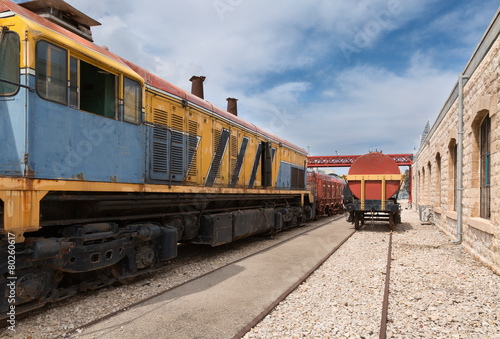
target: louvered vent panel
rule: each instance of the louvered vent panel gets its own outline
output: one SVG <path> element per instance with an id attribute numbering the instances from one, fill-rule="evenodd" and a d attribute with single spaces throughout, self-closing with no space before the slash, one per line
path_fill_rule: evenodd
<path id="1" fill-rule="evenodd" d="M 167 126 L 168 126 L 168 112 L 158 109 L 153 109 L 153 123 L 162 125 Z"/>
<path id="2" fill-rule="evenodd" d="M 152 160 L 151 168 L 152 174 L 152 178 L 159 179 L 165 179 L 168 173 L 168 142 L 169 134 L 168 130 L 159 128 L 153 128 L 152 156 L 151 154 Z"/>
<path id="3" fill-rule="evenodd" d="M 174 114 L 172 114 L 171 117 L 171 127 L 180 131 L 183 131 L 184 129 L 184 118 L 181 116 Z"/>
<path id="4" fill-rule="evenodd" d="M 175 143 L 182 144 L 183 140 L 183 133 L 178 132 L 176 131 L 172 131 L 172 142 Z"/>
<path id="5" fill-rule="evenodd" d="M 188 156 L 190 160 L 189 175 L 192 176 L 196 176 L 198 172 L 197 152 L 198 140 L 198 122 L 189 120 L 188 123 L 189 138 L 188 141 Z"/>
<path id="6" fill-rule="evenodd" d="M 213 130 L 214 137 L 213 140 L 213 148 L 215 156 L 215 162 L 216 164 L 220 164 L 221 158 L 221 153 L 222 151 L 219 146 L 220 141 L 221 131 L 219 130 Z M 216 178 L 220 178 L 220 172 L 218 168 L 217 169 Z"/>
<path id="7" fill-rule="evenodd" d="M 232 174 L 236 165 L 238 149 L 237 138 L 237 136 L 233 135 L 231 135 L 230 148 L 230 174 Z"/>
<path id="8" fill-rule="evenodd" d="M 183 140 L 184 136 L 183 133 L 172 131 L 172 142 L 171 165 L 171 172 L 174 174 L 184 174 L 183 171 L 184 156 L 183 147 Z"/>

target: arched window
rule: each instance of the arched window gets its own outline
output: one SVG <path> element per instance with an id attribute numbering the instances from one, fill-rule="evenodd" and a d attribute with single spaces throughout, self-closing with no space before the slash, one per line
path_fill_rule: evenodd
<path id="1" fill-rule="evenodd" d="M 427 166 L 427 170 L 428 182 L 426 183 L 427 185 L 427 200 L 429 205 L 433 204 L 432 203 L 432 177 L 431 162 L 429 161 Z"/>
<path id="2" fill-rule="evenodd" d="M 491 129 L 490 124 L 490 118 L 488 114 L 483 121 L 480 128 L 480 217 L 490 219 L 490 156 L 491 146 L 490 133 Z"/>
<path id="3" fill-rule="evenodd" d="M 436 206 L 441 206 L 441 157 L 440 153 L 437 153 L 436 158 L 436 196 L 437 194 L 436 201 Z"/>

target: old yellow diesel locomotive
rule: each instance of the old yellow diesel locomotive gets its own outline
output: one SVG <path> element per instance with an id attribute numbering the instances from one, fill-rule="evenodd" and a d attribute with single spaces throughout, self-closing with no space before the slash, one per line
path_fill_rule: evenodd
<path id="1" fill-rule="evenodd" d="M 153 269 L 158 262 L 176 256 L 178 242 L 189 242 L 216 246 L 259 233 L 274 232 L 297 225 L 313 217 L 312 198 L 306 188 L 306 151 L 239 118 L 233 108 L 231 113 L 214 106 L 201 97 L 203 76 L 191 78 L 198 96 L 181 89 L 92 43 L 90 26 L 99 24 L 60 0 L 31 1 L 19 5 L 7 0 L 0 0 L 0 173 L 0 215 L 1 244 L 0 289 L 15 299 L 0 298 L 2 318 L 13 304 L 20 313 L 75 294 L 79 290 L 92 289 L 131 278 Z M 14 256 L 8 260 L 9 241 L 15 244 Z"/>

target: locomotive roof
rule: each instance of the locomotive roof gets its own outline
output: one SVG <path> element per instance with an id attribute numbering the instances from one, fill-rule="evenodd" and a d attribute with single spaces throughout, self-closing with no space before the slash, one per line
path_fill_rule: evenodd
<path id="1" fill-rule="evenodd" d="M 43 26 L 55 32 L 72 40 L 82 46 L 98 53 L 117 62 L 135 72 L 149 86 L 171 94 L 172 95 L 182 98 L 215 114 L 226 120 L 228 120 L 249 130 L 288 147 L 302 154 L 307 155 L 305 150 L 242 119 L 214 105 L 209 102 L 194 95 L 164 80 L 150 72 L 110 52 L 105 48 L 101 47 L 82 37 L 46 19 L 27 9 L 8 0 L 0 0 L 0 13 L 5 12 L 9 10 Z M 64 2 L 60 0 L 56 2 Z"/>
<path id="2" fill-rule="evenodd" d="M 88 26 L 96 26 L 101 25 L 99 22 L 91 18 L 85 14 L 79 11 L 64 1 L 62 0 L 34 0 L 21 3 L 19 5 L 35 13 L 52 8 L 65 13 L 66 15 L 70 16 L 72 20 L 80 24 Z"/>

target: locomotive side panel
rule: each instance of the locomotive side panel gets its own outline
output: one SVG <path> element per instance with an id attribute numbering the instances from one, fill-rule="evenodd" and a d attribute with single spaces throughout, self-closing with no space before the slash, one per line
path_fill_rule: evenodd
<path id="1" fill-rule="evenodd" d="M 15 233 L 18 253 L 19 281 L 29 281 L 31 289 L 16 288 L 16 309 L 19 313 L 74 294 L 79 290 L 93 289 L 128 279 L 152 270 L 158 262 L 176 256 L 177 242 L 196 242 L 215 246 L 258 233 L 278 231 L 299 225 L 312 217 L 311 196 L 305 189 L 305 151 L 162 80 L 102 48 L 7 0 L 0 0 L 0 26 L 5 34 L 0 49 L 13 55 L 7 69 L 20 84 L 10 88 L 2 83 L 5 93 L 0 93 L 3 151 L 0 160 L 0 240 L 9 232 Z M 0 292 L 8 290 L 4 267 L 0 272 Z M 9 305 L 0 299 L 0 310 L 3 315 Z M 0 242 L 0 252 L 6 252 L 5 242 Z M 16 41 L 7 46 L 12 37 Z"/>
<path id="2" fill-rule="evenodd" d="M 20 94 L 26 91 L 18 86 L 14 86 L 3 82 L 0 86 L 0 142 L 4 146 L 0 156 L 0 175 L 9 176 L 22 176 L 25 171 L 24 157 L 26 153 L 26 123 L 25 102 Z M 21 77 L 21 72 L 26 70 L 23 56 L 26 52 L 22 43 L 22 38 L 24 34 L 22 22 L 12 14 L 12 16 L 5 16 L 2 20 L 2 25 L 9 28 L 3 33 L 3 37 L 0 46 L 6 59 L 2 60 L 2 64 L 5 68 L 1 70 L 2 78 L 17 83 L 21 83 L 26 86 L 27 85 L 25 77 Z"/>

